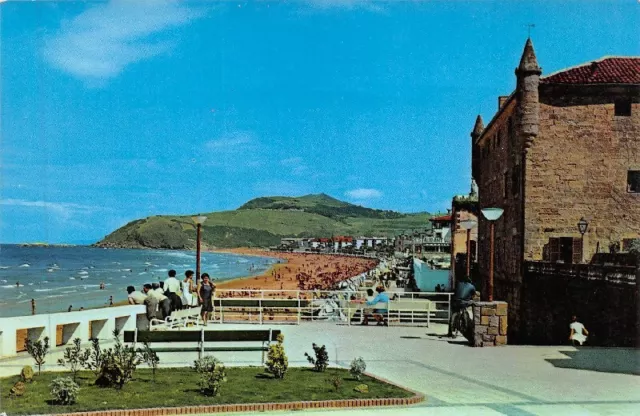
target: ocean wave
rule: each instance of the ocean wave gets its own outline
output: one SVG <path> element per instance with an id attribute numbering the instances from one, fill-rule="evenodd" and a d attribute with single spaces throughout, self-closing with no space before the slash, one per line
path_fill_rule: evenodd
<path id="1" fill-rule="evenodd" d="M 1 269 L 5 270 L 3 269 L 8 269 L 11 267 L 9 266 L 0 266 L 0 270 Z"/>
<path id="2" fill-rule="evenodd" d="M 164 272 L 169 270 L 165 268 L 162 269 L 160 269 L 154 270 L 158 272 Z"/>
<path id="3" fill-rule="evenodd" d="M 167 256 L 174 257 L 182 258 L 195 259 L 196 256 L 194 254 L 190 254 L 181 252 L 164 252 L 163 254 Z"/>
<path id="4" fill-rule="evenodd" d="M 0 286 L 0 287 L 8 289 L 11 288 L 16 288 L 16 285 L 2 285 L 4 286 Z"/>
<path id="5" fill-rule="evenodd" d="M 33 291 L 38 292 L 48 292 L 56 290 L 54 289 L 36 289 Z"/>
<path id="6" fill-rule="evenodd" d="M 138 273 L 138 275 L 144 275 L 148 273 L 146 272 L 142 272 Z"/>
<path id="7" fill-rule="evenodd" d="M 69 277 L 70 280 L 76 280 L 76 278 L 74 277 Z"/>
<path id="8" fill-rule="evenodd" d="M 31 266 L 27 263 L 21 265 L 18 267 L 25 268 L 29 267 Z"/>
<path id="9" fill-rule="evenodd" d="M 88 275 L 89 273 L 85 271 L 82 271 L 77 274 L 81 275 Z"/>

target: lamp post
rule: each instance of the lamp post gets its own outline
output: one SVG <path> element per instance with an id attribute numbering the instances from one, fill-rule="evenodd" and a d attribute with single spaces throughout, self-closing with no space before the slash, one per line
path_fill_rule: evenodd
<path id="1" fill-rule="evenodd" d="M 460 222 L 460 226 L 466 230 L 466 276 L 470 278 L 470 238 L 471 230 L 477 225 L 477 221 L 471 219 L 467 219 Z"/>
<path id="2" fill-rule="evenodd" d="M 583 217 L 582 217 L 577 224 L 579 232 L 580 232 L 581 236 L 581 262 L 584 262 L 584 236 L 587 230 L 589 224 L 587 220 Z"/>
<path id="3" fill-rule="evenodd" d="M 197 216 L 192 218 L 196 224 L 197 236 L 196 235 L 197 240 L 196 253 L 196 283 L 199 281 L 200 277 L 201 250 L 201 228 L 203 224 L 207 218 L 206 216 Z"/>
<path id="4" fill-rule="evenodd" d="M 487 291 L 488 291 L 487 300 L 492 303 L 493 300 L 493 292 L 494 270 L 494 235 L 495 221 L 500 218 L 504 211 L 502 208 L 486 208 L 481 210 L 483 215 L 490 223 L 490 265 L 488 286 Z"/>

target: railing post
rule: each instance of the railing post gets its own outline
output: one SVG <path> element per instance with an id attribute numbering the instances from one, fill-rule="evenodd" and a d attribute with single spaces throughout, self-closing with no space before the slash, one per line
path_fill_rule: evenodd
<path id="1" fill-rule="evenodd" d="M 261 326 L 263 323 L 263 312 L 262 303 L 262 299 L 259 299 L 259 311 L 260 315 L 259 316 Z"/>

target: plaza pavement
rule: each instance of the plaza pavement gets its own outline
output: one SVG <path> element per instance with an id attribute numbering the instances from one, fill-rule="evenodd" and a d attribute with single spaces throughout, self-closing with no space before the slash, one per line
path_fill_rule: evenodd
<path id="1" fill-rule="evenodd" d="M 640 414 L 640 350 L 611 348 L 583 348 L 548 346 L 511 346 L 487 348 L 473 348 L 466 346 L 463 339 L 450 340 L 440 336 L 446 332 L 446 325 L 432 324 L 430 328 L 403 327 L 349 326 L 326 322 L 316 322 L 299 325 L 270 325 L 266 322 L 262 328 L 280 328 L 285 336 L 285 348 L 291 366 L 309 366 L 303 352 L 312 353 L 311 343 L 326 344 L 332 365 L 347 367 L 353 358 L 364 357 L 368 372 L 426 395 L 426 402 L 406 408 L 380 408 L 332 410 L 306 410 L 310 415 L 349 416 L 372 415 L 578 415 L 621 415 Z M 219 353 L 215 355 L 228 365 L 260 365 L 260 354 L 255 352 L 242 353 Z M 197 355 L 190 353 L 160 353 L 162 366 L 191 365 Z M 23 356 L 0 361 L 0 375 L 16 374 L 24 364 L 32 364 L 29 356 Z M 258 325 L 210 325 L 208 329 L 251 329 Z M 281 412 L 261 412 L 265 415 L 299 415 L 301 411 Z M 48 363 L 55 363 L 61 352 L 58 348 L 48 359 Z M 58 367 L 50 364 L 46 367 L 53 369 Z"/>

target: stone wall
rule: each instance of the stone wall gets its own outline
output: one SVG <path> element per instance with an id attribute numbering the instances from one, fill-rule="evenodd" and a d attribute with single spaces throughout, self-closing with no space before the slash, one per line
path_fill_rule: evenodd
<path id="1" fill-rule="evenodd" d="M 601 251 L 607 251 L 609 244 L 627 238 L 640 238 L 640 194 L 627 192 L 627 173 L 630 168 L 640 170 L 640 116 L 639 91 L 634 88 L 611 87 L 591 88 L 541 86 L 540 124 L 538 136 L 532 143 L 527 155 L 526 166 L 527 172 L 525 184 L 525 260 L 542 260 L 545 246 L 551 237 L 581 237 L 576 225 L 582 216 L 589 221 L 588 231 L 584 237 L 583 257 L 587 263 L 599 246 Z M 623 117 L 614 115 L 614 99 L 625 96 L 636 101 L 632 106 L 631 116 Z"/>
<path id="2" fill-rule="evenodd" d="M 526 272 L 525 274 L 521 307 L 522 322 L 518 339 L 511 339 L 512 343 L 518 343 L 548 345 L 557 345 L 568 344 L 570 318 L 575 314 L 580 322 L 584 324 L 590 334 L 587 345 L 594 346 L 617 346 L 636 347 L 640 346 L 640 315 L 637 285 L 615 284 L 610 282 L 565 276 L 559 274 L 548 276 Z"/>
<path id="3" fill-rule="evenodd" d="M 506 302 L 498 301 L 493 302 L 475 302 L 472 308 L 473 309 L 474 329 L 473 338 L 470 342 L 472 346 L 478 347 L 507 345 L 508 316 L 508 306 Z"/>

